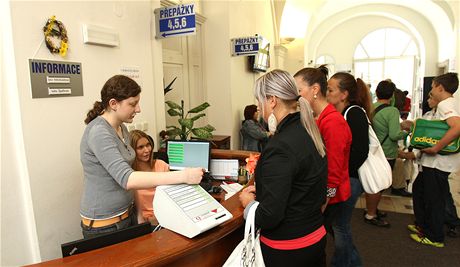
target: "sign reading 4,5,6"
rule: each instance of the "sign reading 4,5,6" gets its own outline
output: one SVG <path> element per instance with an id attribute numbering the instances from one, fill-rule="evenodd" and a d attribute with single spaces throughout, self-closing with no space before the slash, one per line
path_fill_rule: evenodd
<path id="1" fill-rule="evenodd" d="M 158 9 L 155 10 L 155 14 L 157 21 L 156 34 L 156 38 L 164 38 L 174 36 L 178 36 L 190 34 L 195 34 L 196 30 L 196 24 L 194 8 L 194 4 L 184 4 L 186 5 L 171 6 Z"/>
<path id="2" fill-rule="evenodd" d="M 175 30 L 185 28 L 187 28 L 187 21 L 186 17 L 181 17 L 183 18 L 179 18 L 169 19 L 167 25 L 167 26 L 169 30 Z"/>

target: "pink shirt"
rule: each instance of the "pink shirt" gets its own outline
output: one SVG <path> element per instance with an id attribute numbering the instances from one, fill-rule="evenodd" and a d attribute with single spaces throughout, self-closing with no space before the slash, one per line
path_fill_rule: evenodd
<path id="1" fill-rule="evenodd" d="M 135 190 L 135 201 L 138 213 L 138 218 L 139 224 L 143 222 L 148 221 L 148 218 L 153 217 L 153 200 L 155 192 L 155 188 L 150 189 L 145 189 Z M 169 172 L 169 165 L 162 160 L 156 159 L 154 167 L 154 172 Z M 143 221 L 140 221 L 142 217 Z"/>

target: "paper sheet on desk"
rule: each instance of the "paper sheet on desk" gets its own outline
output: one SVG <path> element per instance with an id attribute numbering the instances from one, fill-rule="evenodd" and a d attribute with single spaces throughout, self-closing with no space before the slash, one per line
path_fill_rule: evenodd
<path id="1" fill-rule="evenodd" d="M 230 159 L 211 159 L 210 169 L 212 176 L 216 179 L 230 179 L 237 180 L 238 174 L 239 165 L 238 160 Z"/>
<path id="2" fill-rule="evenodd" d="M 232 196 L 243 188 L 243 186 L 238 183 L 230 183 L 222 182 L 221 186 L 227 193 L 225 196 L 225 200 L 226 200 Z"/>

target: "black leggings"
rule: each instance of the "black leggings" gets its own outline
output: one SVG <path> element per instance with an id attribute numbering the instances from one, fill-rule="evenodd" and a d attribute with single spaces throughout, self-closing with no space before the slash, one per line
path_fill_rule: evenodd
<path id="1" fill-rule="evenodd" d="M 318 242 L 310 246 L 304 248 L 293 250 L 282 250 L 274 249 L 260 242 L 262 252 L 264 260 L 265 266 L 270 267 L 272 266 L 275 267 L 279 266 L 284 267 L 288 266 L 291 267 L 297 267 L 295 266 L 303 267 L 307 266 L 312 267 L 321 267 L 326 266 L 326 256 L 325 252 L 326 240 L 326 235 Z"/>

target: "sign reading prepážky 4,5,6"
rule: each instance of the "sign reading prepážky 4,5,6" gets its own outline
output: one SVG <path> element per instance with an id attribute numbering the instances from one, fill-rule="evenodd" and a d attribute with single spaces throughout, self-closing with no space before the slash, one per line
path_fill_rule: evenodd
<path id="1" fill-rule="evenodd" d="M 165 38 L 175 36 L 180 36 L 194 34 L 196 33 L 196 25 L 195 8 L 193 2 L 192 4 L 188 4 L 159 8 L 154 11 L 156 19 L 156 39 Z"/>
<path id="2" fill-rule="evenodd" d="M 232 54 L 233 56 L 237 56 L 244 55 L 242 56 L 254 55 L 258 53 L 259 49 L 259 45 L 261 41 L 261 36 L 255 35 L 255 36 L 235 38 L 231 39 L 232 43 Z"/>

